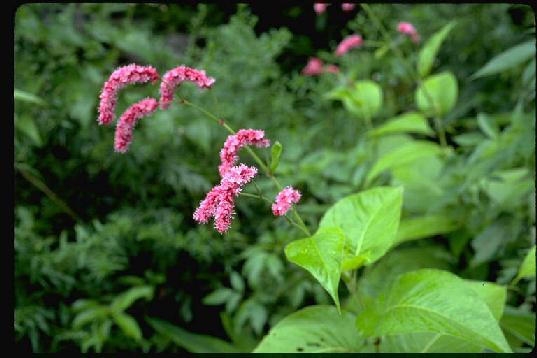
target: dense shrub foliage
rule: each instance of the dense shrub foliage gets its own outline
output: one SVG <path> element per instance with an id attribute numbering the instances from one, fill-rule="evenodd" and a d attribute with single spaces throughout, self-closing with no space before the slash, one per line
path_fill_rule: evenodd
<path id="1" fill-rule="evenodd" d="M 158 352 L 529 352 L 535 345 L 535 27 L 532 9 L 521 5 L 359 5 L 344 14 L 335 4 L 318 16 L 310 6 L 286 6 L 281 12 L 289 26 L 269 27 L 269 18 L 257 18 L 246 4 L 231 8 L 212 5 L 34 4 L 18 7 L 15 24 L 15 292 L 14 327 L 18 349 L 37 352 L 106 352 L 129 351 Z M 219 152 L 229 133 L 180 98 L 218 116 L 234 128 L 261 128 L 274 145 L 254 150 L 279 181 L 300 191 L 300 201 L 295 206 L 310 234 L 283 218 L 272 215 L 270 203 L 251 197 L 259 192 L 271 202 L 279 190 L 262 170 L 236 200 L 236 214 L 229 231 L 222 236 L 210 225 L 200 225 L 191 217 L 206 193 L 219 183 Z M 162 73 L 181 64 L 204 70 L 217 80 L 209 91 L 184 83 L 170 108 L 158 111 L 137 123 L 134 140 L 125 154 L 114 153 L 114 130 L 97 125 L 99 92 L 114 68 L 131 63 L 154 66 Z M 157 96 L 158 84 L 134 85 L 120 93 L 116 115 L 146 96 Z M 310 56 L 339 69 L 308 76 L 301 72 Z M 359 33 L 364 42 L 339 57 L 334 53 L 342 38 Z M 419 42 L 396 30 L 400 21 L 412 23 L 420 34 Z M 311 19 L 311 32 L 294 33 L 298 19 Z M 256 166 L 256 161 L 243 149 L 240 162 Z"/>

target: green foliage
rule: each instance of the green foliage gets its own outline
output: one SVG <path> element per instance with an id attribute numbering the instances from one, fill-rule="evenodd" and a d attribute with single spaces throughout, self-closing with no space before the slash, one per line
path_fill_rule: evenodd
<path id="1" fill-rule="evenodd" d="M 370 131 L 370 136 L 380 136 L 388 134 L 401 133 L 415 133 L 419 134 L 432 135 L 433 132 L 427 122 L 426 118 L 418 112 L 407 112 L 389 120 L 384 124 Z"/>
<path id="2" fill-rule="evenodd" d="M 421 111 L 430 116 L 436 116 L 440 117 L 450 112 L 454 107 L 457 101 L 458 93 L 458 87 L 457 80 L 453 74 L 449 72 L 443 72 L 438 74 L 427 77 L 416 91 L 415 100 L 418 107 Z"/>
<path id="3" fill-rule="evenodd" d="M 427 76 L 430 72 L 438 52 L 442 43 L 446 38 L 450 32 L 455 26 L 456 22 L 451 22 L 446 24 L 443 28 L 431 36 L 431 38 L 424 44 L 419 53 L 417 64 L 417 68 L 420 76 L 423 77 Z"/>
<path id="4" fill-rule="evenodd" d="M 515 46 L 494 57 L 473 75 L 472 78 L 477 78 L 497 74 L 503 72 L 519 65 L 535 57 L 535 41 L 528 41 Z"/>

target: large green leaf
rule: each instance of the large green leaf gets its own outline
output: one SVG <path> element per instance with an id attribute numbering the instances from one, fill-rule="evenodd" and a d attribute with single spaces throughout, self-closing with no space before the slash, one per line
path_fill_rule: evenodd
<path id="1" fill-rule="evenodd" d="M 145 319 L 158 333 L 169 339 L 178 346 L 182 347 L 193 353 L 235 353 L 240 351 L 229 343 L 223 340 L 210 336 L 191 333 L 181 328 L 159 319 L 149 317 Z"/>
<path id="2" fill-rule="evenodd" d="M 371 131 L 368 135 L 375 136 L 379 136 L 387 134 L 400 133 L 416 133 L 420 134 L 433 135 L 434 133 L 428 124 L 427 120 L 421 113 L 415 112 L 407 112 L 389 120 L 381 126 Z"/>
<path id="3" fill-rule="evenodd" d="M 478 292 L 465 281 L 446 271 L 430 269 L 422 269 L 417 271 L 404 274 L 367 309 L 358 316 L 357 323 L 359 329 L 369 336 L 379 336 L 412 333 L 432 333 L 451 336 L 498 352 L 510 352 L 511 350 L 491 310 Z"/>
<path id="4" fill-rule="evenodd" d="M 444 72 L 427 77 L 420 85 L 417 89 L 415 94 L 415 98 L 418 108 L 425 114 L 429 116 L 435 116 L 440 117 L 446 114 L 452 110 L 457 102 L 458 92 L 458 86 L 456 77 L 450 72 Z"/>
<path id="5" fill-rule="evenodd" d="M 535 41 L 531 40 L 515 46 L 494 57 L 471 77 L 472 79 L 476 78 L 500 73 L 504 71 L 512 68 L 530 59 L 535 56 Z"/>
<path id="6" fill-rule="evenodd" d="M 365 340 L 358 333 L 354 325 L 355 318 L 351 313 L 344 311 L 340 314 L 333 306 L 310 306 L 294 313 L 281 320 L 263 339 L 253 353 L 295 353 L 302 352 L 306 353 L 333 352 L 363 352 L 365 347 Z"/>
<path id="7" fill-rule="evenodd" d="M 371 182 L 373 179 L 384 171 L 390 169 L 403 166 L 420 158 L 428 156 L 437 155 L 443 152 L 440 146 L 432 142 L 415 140 L 408 143 L 404 144 L 380 157 L 370 170 L 366 178 L 367 183 Z"/>
<path id="8" fill-rule="evenodd" d="M 521 265 L 518 273 L 514 281 L 517 282 L 523 278 L 530 278 L 536 276 L 536 245 L 534 245 L 528 252 L 525 257 Z"/>
<path id="9" fill-rule="evenodd" d="M 454 20 L 446 25 L 440 30 L 433 35 L 424 45 L 420 51 L 417 64 L 417 68 L 419 73 L 421 77 L 427 76 L 429 74 L 439 49 L 442 43 L 455 25 Z"/>
<path id="10" fill-rule="evenodd" d="M 336 305 L 339 310 L 340 306 L 338 295 L 338 289 L 341 273 L 341 269 L 345 239 L 343 232 L 339 228 L 329 227 L 325 227 L 316 232 L 312 237 L 293 241 L 285 247 L 285 253 L 288 260 L 308 270 L 315 278 L 322 285 L 335 301 Z"/>
<path id="11" fill-rule="evenodd" d="M 450 232 L 458 228 L 458 223 L 452 219 L 444 215 L 428 215 L 419 217 L 403 219 L 400 223 L 396 239 L 396 243 L 399 243 L 411 240 L 426 238 L 433 236 Z"/>
<path id="12" fill-rule="evenodd" d="M 339 227 L 345 235 L 346 242 L 345 249 L 345 259 L 343 263 L 343 270 L 353 269 L 363 264 L 367 265 L 375 261 L 386 253 L 393 243 L 400 219 L 403 191 L 401 187 L 379 187 L 351 195 L 340 200 L 327 210 L 319 224 L 319 229 L 331 227 Z"/>

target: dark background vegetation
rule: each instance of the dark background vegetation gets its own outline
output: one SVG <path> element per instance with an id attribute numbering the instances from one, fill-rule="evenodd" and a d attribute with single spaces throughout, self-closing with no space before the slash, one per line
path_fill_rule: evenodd
<path id="1" fill-rule="evenodd" d="M 227 134 L 196 112 L 176 102 L 171 109 L 140 121 L 130 151 L 122 156 L 113 152 L 113 128 L 99 127 L 96 122 L 98 98 L 102 84 L 116 67 L 133 62 L 153 65 L 162 73 L 181 64 L 204 69 L 217 80 L 214 89 L 204 92 L 190 85 L 181 86 L 180 95 L 218 114 L 236 128 L 260 128 L 284 146 L 279 173 L 282 182 L 297 187 L 304 195 L 299 209 L 312 229 L 328 206 L 344 196 L 363 189 L 364 168 L 372 165 L 357 140 L 366 129 L 338 103 L 324 99 L 324 94 L 346 80 L 374 78 L 388 94 L 378 123 L 412 107 L 413 91 L 397 58 L 387 55 L 378 60 L 366 48 L 339 60 L 331 53 L 344 36 L 356 32 L 368 39 L 381 39 L 359 8 L 346 13 L 334 4 L 319 18 L 309 4 L 279 5 L 259 1 L 249 5 L 221 4 L 35 4 L 19 6 L 15 20 L 15 89 L 38 96 L 15 101 L 15 329 L 17 348 L 23 351 L 181 351 L 185 348 L 172 335 L 148 322 L 154 317 L 191 332 L 232 339 L 239 348 L 248 351 L 279 319 L 305 305 L 330 302 L 329 297 L 307 273 L 284 260 L 283 246 L 301 234 L 281 219 L 274 219 L 267 205 L 245 197 L 238 200 L 237 215 L 230 232 L 222 237 L 208 225 L 196 225 L 191 216 L 202 197 L 218 180 L 218 152 Z M 529 126 L 514 138 L 524 147 L 508 158 L 501 157 L 510 150 L 499 150 L 481 161 L 483 165 L 466 191 L 457 192 L 458 205 L 447 204 L 441 209 L 462 221 L 461 229 L 450 235 L 427 239 L 450 256 L 451 270 L 463 277 L 509 283 L 535 236 L 534 185 L 505 208 L 494 204 L 476 185 L 496 169 L 527 168 L 534 183 L 534 93 L 519 81 L 524 67 L 471 82 L 468 77 L 499 53 L 534 36 L 534 14 L 528 6 L 514 4 L 418 5 L 373 5 L 381 19 L 392 30 L 400 20 L 414 23 L 424 39 L 455 18 L 459 23 L 439 52 L 437 67 L 452 71 L 459 80 L 459 99 L 456 109 L 448 115 L 448 140 L 461 155 L 455 165 L 464 177 L 468 158 L 479 143 L 463 147 L 455 139 L 456 135 L 476 130 L 475 117 L 484 112 L 497 119 L 499 129 L 508 128 L 503 117 L 519 103 Z M 344 76 L 304 77 L 299 73 L 311 55 L 339 65 Z M 136 322 L 119 323 L 103 308 L 137 286 L 139 295 L 124 310 Z M 509 305 L 535 311 L 535 279 L 509 296 Z M 157 86 L 131 86 L 121 92 L 117 114 L 143 96 L 156 95 Z M 258 184 L 270 198 L 276 194 L 269 181 L 259 177 Z M 458 181 L 446 185 L 444 197 L 453 197 Z M 390 178 L 382 176 L 377 184 L 388 183 Z M 143 339 L 135 339 L 138 325 Z M 429 199 L 414 199 L 423 204 Z"/>

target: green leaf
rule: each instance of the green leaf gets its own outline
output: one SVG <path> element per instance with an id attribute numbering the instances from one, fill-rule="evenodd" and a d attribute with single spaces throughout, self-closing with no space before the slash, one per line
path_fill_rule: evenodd
<path id="1" fill-rule="evenodd" d="M 506 300 L 506 287 L 491 282 L 470 280 L 464 280 L 465 284 L 471 289 L 476 292 L 483 302 L 487 305 L 495 320 L 499 322 L 503 314 L 504 309 Z"/>
<path id="2" fill-rule="evenodd" d="M 273 145 L 271 149 L 271 162 L 270 167 L 271 173 L 275 172 L 279 164 L 280 160 L 280 158 L 283 148 L 280 142 L 276 141 Z"/>
<path id="3" fill-rule="evenodd" d="M 190 352 L 195 353 L 235 353 L 240 351 L 229 343 L 223 340 L 210 336 L 191 333 L 181 328 L 159 319 L 149 317 L 145 319 L 158 333 L 169 339 L 176 345 L 184 348 Z"/>
<path id="4" fill-rule="evenodd" d="M 118 312 L 123 311 L 132 305 L 137 299 L 144 298 L 147 300 L 151 300 L 153 298 L 154 288 L 151 286 L 138 286 L 130 289 L 118 296 L 112 301 L 111 306 L 111 310 Z"/>
<path id="5" fill-rule="evenodd" d="M 112 316 L 115 322 L 121 329 L 126 335 L 138 341 L 138 340 L 142 339 L 142 333 L 138 324 L 135 319 L 131 316 L 122 312 L 113 312 Z"/>
<path id="6" fill-rule="evenodd" d="M 359 352 L 364 350 L 364 338 L 359 335 L 354 326 L 354 317 L 351 313 L 344 311 L 340 314 L 331 306 L 309 306 L 286 317 L 273 327 L 256 348 L 253 353 L 314 353 Z"/>
<path id="7" fill-rule="evenodd" d="M 402 145 L 380 157 L 370 170 L 366 178 L 366 183 L 370 183 L 373 179 L 384 171 L 390 169 L 403 166 L 423 157 L 437 155 L 442 153 L 442 149 L 438 144 L 426 141 L 415 140 Z"/>
<path id="8" fill-rule="evenodd" d="M 75 328 L 79 328 L 90 322 L 98 320 L 107 316 L 110 312 L 109 308 L 101 305 L 96 307 L 91 307 L 77 314 L 73 320 L 72 325 Z"/>
<path id="9" fill-rule="evenodd" d="M 536 263 L 535 265 L 536 257 L 536 246 L 534 245 L 528 252 L 525 257 L 521 265 L 518 273 L 514 281 L 516 283 L 521 279 L 535 277 L 536 275 Z"/>
<path id="10" fill-rule="evenodd" d="M 507 306 L 503 315 L 500 321 L 500 325 L 506 334 L 512 336 L 521 341 L 533 347 L 535 346 L 535 338 L 536 320 L 535 313 L 519 310 L 509 306 Z"/>
<path id="11" fill-rule="evenodd" d="M 378 336 L 411 333 L 433 333 L 455 337 L 479 346 L 485 347 L 498 352 L 512 352 L 494 316 L 480 294 L 470 287 L 467 282 L 449 272 L 431 269 L 422 269 L 417 271 L 404 274 L 367 309 L 357 318 L 357 325 L 367 336 Z"/>
<path id="12" fill-rule="evenodd" d="M 477 122 L 479 127 L 485 135 L 486 134 L 489 138 L 493 139 L 497 138 L 499 134 L 499 130 L 493 118 L 490 117 L 483 113 L 479 113 L 477 117 Z"/>
<path id="13" fill-rule="evenodd" d="M 366 191 L 348 196 L 340 200 L 327 210 L 319 224 L 319 230 L 331 227 L 337 227 L 341 229 L 345 237 L 345 255 L 343 265 L 343 271 L 355 268 L 362 264 L 366 265 L 375 261 L 385 254 L 388 249 L 392 246 L 399 223 L 402 203 L 403 191 L 401 187 L 378 187 Z"/>
<path id="14" fill-rule="evenodd" d="M 26 102 L 34 104 L 43 106 L 47 104 L 44 100 L 37 96 L 28 92 L 26 92 L 21 90 L 15 89 L 14 92 L 14 99 L 18 101 Z"/>
<path id="15" fill-rule="evenodd" d="M 446 114 L 452 110 L 457 102 L 458 92 L 458 86 L 456 77 L 450 72 L 444 72 L 427 77 L 420 85 L 416 91 L 415 96 L 415 100 L 419 109 L 425 114 L 429 116 L 435 116 L 440 117 Z"/>
<path id="16" fill-rule="evenodd" d="M 429 135 L 433 135 L 434 133 L 431 128 L 430 128 L 426 119 L 423 115 L 417 112 L 408 112 L 391 119 L 381 126 L 371 131 L 369 135 L 373 137 L 387 134 L 398 133 L 415 133 Z"/>
<path id="17" fill-rule="evenodd" d="M 527 42 L 517 45 L 505 51 L 491 59 L 488 63 L 469 78 L 473 79 L 485 76 L 497 74 L 514 67 L 530 59 L 535 56 L 535 41 L 527 41 Z"/>
<path id="18" fill-rule="evenodd" d="M 458 228 L 459 225 L 452 219 L 444 215 L 428 215 L 419 217 L 403 219 L 400 223 L 398 233 L 397 231 L 396 243 L 400 243 L 406 241 L 427 238 L 436 235 L 447 233 L 453 231 Z"/>
<path id="19" fill-rule="evenodd" d="M 203 298 L 203 304 L 208 305 L 219 305 L 224 303 L 227 302 L 234 292 L 232 289 L 226 288 L 223 288 L 215 290 L 208 295 Z"/>
<path id="20" fill-rule="evenodd" d="M 429 74 L 439 49 L 442 43 L 455 25 L 454 20 L 446 25 L 440 30 L 433 35 L 424 45 L 420 51 L 417 64 L 417 68 L 420 76 L 423 77 L 427 76 Z"/>
<path id="21" fill-rule="evenodd" d="M 244 292 L 244 282 L 242 278 L 237 272 L 233 271 L 231 274 L 230 278 L 231 284 L 234 289 L 234 290 L 242 292 L 243 290 Z"/>
<path id="22" fill-rule="evenodd" d="M 27 136 L 38 146 L 42 146 L 42 141 L 39 129 L 34 121 L 33 117 L 26 115 L 19 116 L 15 115 L 15 129 L 19 130 L 19 131 Z"/>
<path id="23" fill-rule="evenodd" d="M 345 107 L 352 113 L 363 119 L 372 119 L 379 111 L 383 101 L 383 96 L 381 87 L 375 82 L 368 80 L 364 80 L 362 81 L 357 81 L 354 86 L 350 88 L 346 87 L 338 87 L 327 94 L 326 97 L 332 99 L 338 99 L 342 100 Z"/>
<path id="24" fill-rule="evenodd" d="M 285 253 L 288 260 L 308 270 L 331 296 L 335 302 L 339 311 L 340 305 L 338 295 L 338 289 L 341 273 L 341 266 L 343 258 L 343 251 L 345 242 L 345 238 L 342 231 L 338 228 L 326 228 L 326 227 L 316 232 L 312 237 L 291 242 L 285 248 Z"/>

